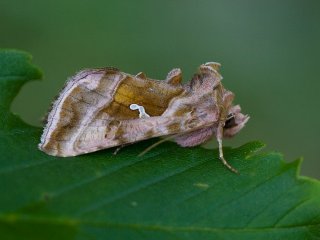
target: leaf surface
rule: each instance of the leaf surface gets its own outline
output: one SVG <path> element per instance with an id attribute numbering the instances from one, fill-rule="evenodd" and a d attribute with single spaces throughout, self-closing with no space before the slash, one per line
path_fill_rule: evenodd
<path id="1" fill-rule="evenodd" d="M 264 145 L 259 142 L 252 142 L 235 149 L 225 148 L 225 155 L 229 162 L 240 171 L 240 176 L 230 172 L 220 162 L 217 151 L 200 148 L 182 148 L 173 143 L 164 143 L 142 157 L 136 156 L 154 141 L 147 141 L 126 147 L 116 155 L 112 155 L 114 148 L 86 155 L 69 158 L 59 158 L 46 155 L 37 149 L 42 129 L 27 125 L 20 118 L 9 111 L 11 102 L 23 84 L 28 81 L 41 78 L 41 72 L 30 63 L 31 57 L 23 52 L 11 50 L 0 50 L 0 57 L 0 194 L 0 239 L 237 239 L 320 239 L 320 183 L 316 180 L 297 176 L 300 160 L 287 164 L 279 153 L 257 153 Z"/>

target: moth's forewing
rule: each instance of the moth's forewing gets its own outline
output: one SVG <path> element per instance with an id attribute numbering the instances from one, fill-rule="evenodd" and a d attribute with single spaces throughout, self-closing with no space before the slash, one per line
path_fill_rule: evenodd
<path id="1" fill-rule="evenodd" d="M 160 117 L 168 108 L 168 106 L 173 99 L 177 99 L 185 94 L 185 90 L 183 86 L 179 84 L 170 84 L 165 81 L 160 81 L 137 77 L 109 68 L 102 69 L 86 70 L 79 73 L 68 81 L 58 98 L 54 103 L 53 108 L 48 117 L 48 121 L 43 133 L 39 147 L 42 150 L 51 155 L 64 156 L 72 156 L 94 151 L 144 139 L 168 134 L 166 127 L 178 122 L 178 120 L 172 120 L 170 116 L 164 117 Z M 139 112 L 130 110 L 129 106 L 134 103 L 141 105 L 151 117 L 150 119 L 139 119 Z M 180 131 L 177 127 L 176 131 Z"/>

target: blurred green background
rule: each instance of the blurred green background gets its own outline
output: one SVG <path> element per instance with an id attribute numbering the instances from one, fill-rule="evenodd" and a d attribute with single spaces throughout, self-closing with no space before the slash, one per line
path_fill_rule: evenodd
<path id="1" fill-rule="evenodd" d="M 320 178 L 319 140 L 320 136 L 319 117 L 320 63 L 320 1 L 306 0 L 258 1 L 252 0 L 232 1 L 186 0 L 138 1 L 68 0 L 42 1 L 0 0 L 0 47 L 23 49 L 34 55 L 34 63 L 41 67 L 45 75 L 44 80 L 30 83 L 24 87 L 12 106 L 13 111 L 21 115 L 26 122 L 40 126 L 40 119 L 46 112 L 53 98 L 60 90 L 66 79 L 82 68 L 110 66 L 115 66 L 128 73 L 143 71 L 150 77 L 163 79 L 169 70 L 175 67 L 182 67 L 184 80 L 189 80 L 200 64 L 209 61 L 221 62 L 224 86 L 236 93 L 236 103 L 240 103 L 244 112 L 250 115 L 251 119 L 244 130 L 232 140 L 225 141 L 225 145 L 237 146 L 256 139 L 261 140 L 268 145 L 268 149 L 284 153 L 286 160 L 290 161 L 302 156 L 305 160 L 302 167 L 302 174 Z M 212 145 L 217 146 L 213 140 Z"/>

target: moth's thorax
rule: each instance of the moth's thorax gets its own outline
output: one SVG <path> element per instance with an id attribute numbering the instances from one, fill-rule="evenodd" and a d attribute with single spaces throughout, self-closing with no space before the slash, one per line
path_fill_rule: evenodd
<path id="1" fill-rule="evenodd" d="M 41 138 L 40 149 L 51 155 L 62 156 L 72 156 L 155 137 L 176 134 L 188 134 L 200 130 L 202 135 L 194 137 L 193 145 L 200 139 L 210 138 L 210 131 L 201 130 L 210 128 L 212 133 L 222 119 L 226 120 L 226 116 L 232 111 L 238 116 L 227 131 L 230 136 L 239 131 L 244 125 L 244 118 L 240 117 L 238 109 L 232 107 L 233 94 L 223 88 L 221 81 L 222 77 L 216 69 L 217 65 L 201 65 L 199 71 L 190 82 L 185 84 L 181 84 L 181 69 L 173 69 L 168 75 L 166 80 L 161 81 L 148 78 L 143 72 L 136 75 L 126 74 L 114 68 L 91 69 L 82 71 L 68 81 L 55 103 L 48 117 L 48 121 Z"/>

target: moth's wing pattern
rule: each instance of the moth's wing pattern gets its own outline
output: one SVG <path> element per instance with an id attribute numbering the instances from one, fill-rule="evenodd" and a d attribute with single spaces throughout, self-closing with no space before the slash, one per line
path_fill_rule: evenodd
<path id="1" fill-rule="evenodd" d="M 172 116 L 162 116 L 173 99 L 177 99 L 185 94 L 185 90 L 182 85 L 172 84 L 157 80 L 147 79 L 144 74 L 140 74 L 136 77 L 119 71 L 113 68 L 84 70 L 69 80 L 58 98 L 54 103 L 53 108 L 48 117 L 47 125 L 44 130 L 39 148 L 49 154 L 59 156 L 72 156 L 107 148 L 152 137 L 170 134 L 174 125 L 179 123 L 179 119 L 172 120 Z M 137 104 L 143 106 L 150 118 L 140 119 L 138 111 L 133 111 L 129 108 L 131 104 Z"/>

